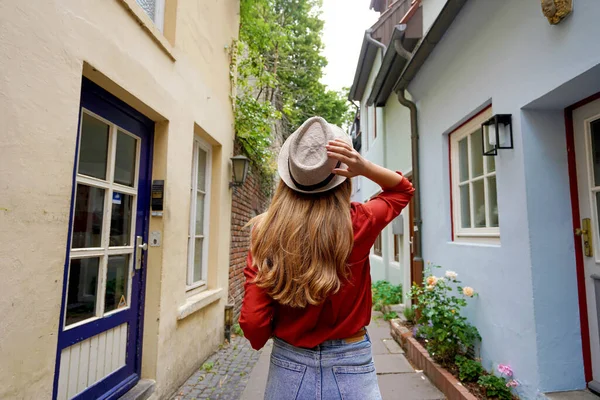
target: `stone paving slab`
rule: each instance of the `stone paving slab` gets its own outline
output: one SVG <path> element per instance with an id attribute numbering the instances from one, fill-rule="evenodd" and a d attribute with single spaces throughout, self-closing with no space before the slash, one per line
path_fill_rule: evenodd
<path id="1" fill-rule="evenodd" d="M 378 380 L 383 400 L 442 400 L 446 398 L 428 379 L 423 373 L 405 373 L 403 374 L 394 374 L 378 375 Z"/>
<path id="2" fill-rule="evenodd" d="M 401 347 L 395 340 L 390 338 L 391 339 L 383 339 L 382 341 L 389 353 L 394 354 L 404 354 L 404 350 Z"/>
<path id="3" fill-rule="evenodd" d="M 375 363 L 377 374 L 392 374 L 413 373 L 414 370 L 410 364 L 404 356 L 400 354 L 385 354 L 383 355 L 374 355 L 373 358 Z"/>
<path id="4" fill-rule="evenodd" d="M 575 391 L 552 393 L 546 393 L 546 397 L 551 400 L 597 400 L 600 398 L 589 391 L 585 390 L 583 391 Z"/>
<path id="5" fill-rule="evenodd" d="M 270 357 L 273 345 L 272 340 L 269 340 L 265 346 L 261 351 L 261 354 L 251 374 L 247 385 L 241 396 L 240 400 L 259 400 L 263 399 L 267 381 L 270 362 Z"/>

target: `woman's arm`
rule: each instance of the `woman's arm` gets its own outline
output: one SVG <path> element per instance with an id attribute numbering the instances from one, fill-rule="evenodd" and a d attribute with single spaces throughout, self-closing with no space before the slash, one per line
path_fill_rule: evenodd
<path id="1" fill-rule="evenodd" d="M 274 307 L 272 298 L 261 288 L 256 285 L 255 280 L 257 274 L 257 270 L 253 263 L 250 251 L 248 254 L 246 267 L 244 269 L 244 274 L 246 279 L 245 286 L 245 291 L 239 321 L 240 326 L 244 332 L 244 336 L 250 341 L 252 347 L 257 350 L 263 347 L 272 334 L 272 320 L 274 312 Z"/>

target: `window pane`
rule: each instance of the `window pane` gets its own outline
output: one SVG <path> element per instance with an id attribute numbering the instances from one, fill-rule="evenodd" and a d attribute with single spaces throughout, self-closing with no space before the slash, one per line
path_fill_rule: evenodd
<path id="1" fill-rule="evenodd" d="M 486 171 L 487 173 L 494 172 L 495 170 L 495 157 L 491 156 L 486 156 L 484 157 L 483 157 L 486 163 Z M 491 149 L 491 147 L 489 143 L 489 130 L 486 129 L 484 132 L 484 138 L 486 146 L 486 151 L 492 150 Z"/>
<path id="2" fill-rule="evenodd" d="M 482 143 L 482 132 L 481 127 L 471 135 L 471 157 L 472 173 L 471 178 L 474 178 L 483 175 L 483 166 Z"/>
<path id="3" fill-rule="evenodd" d="M 205 192 L 206 169 L 207 153 L 202 148 L 198 148 L 197 181 L 197 189 Z"/>
<path id="4" fill-rule="evenodd" d="M 477 181 L 472 183 L 473 191 L 473 197 L 474 217 L 475 219 L 474 224 L 476 228 L 486 227 L 485 199 L 484 183 L 483 179 Z"/>
<path id="5" fill-rule="evenodd" d="M 394 243 L 394 260 L 397 262 L 399 262 L 400 256 L 400 235 L 393 235 Z"/>
<path id="6" fill-rule="evenodd" d="M 498 211 L 497 198 L 496 177 L 494 176 L 488 179 L 488 193 L 489 197 L 488 201 L 490 209 L 489 211 L 490 219 L 490 227 L 499 227 Z"/>
<path id="7" fill-rule="evenodd" d="M 126 246 L 131 244 L 131 226 L 132 214 L 133 196 L 117 192 L 113 192 L 112 203 L 111 225 L 110 232 L 110 246 Z"/>
<path id="8" fill-rule="evenodd" d="M 108 258 L 105 301 L 105 313 L 120 308 L 127 307 L 127 297 L 128 277 L 130 254 L 111 256 Z"/>
<path id="9" fill-rule="evenodd" d="M 491 156 L 486 156 L 485 158 L 487 162 L 487 171 L 488 173 L 496 171 L 495 170 L 495 157 Z"/>
<path id="10" fill-rule="evenodd" d="M 469 179 L 468 164 L 468 139 L 467 137 L 458 142 L 459 150 L 459 179 L 461 183 Z"/>
<path id="11" fill-rule="evenodd" d="M 595 186 L 600 186 L 600 120 L 596 120 L 590 124 L 590 129 L 592 141 L 592 159 L 594 171 L 594 178 Z"/>
<path id="12" fill-rule="evenodd" d="M 74 216 L 73 229 L 72 248 L 101 247 L 102 229 L 103 214 L 105 190 L 80 184 L 77 184 Z"/>
<path id="13" fill-rule="evenodd" d="M 130 186 L 134 186 L 136 151 L 136 139 L 133 137 L 120 131 L 118 133 L 116 156 L 114 181 L 117 183 Z"/>
<path id="14" fill-rule="evenodd" d="M 195 238 L 194 254 L 194 258 L 193 279 L 193 283 L 197 282 L 202 280 L 202 269 L 203 242 L 203 238 Z"/>
<path id="15" fill-rule="evenodd" d="M 460 187 L 460 203 L 461 225 L 462 228 L 470 228 L 471 226 L 470 207 L 469 186 L 470 185 L 466 184 Z"/>
<path id="16" fill-rule="evenodd" d="M 204 235 L 203 223 L 204 225 L 204 199 L 205 195 L 201 193 L 197 193 L 196 202 L 196 212 L 195 231 L 197 235 Z"/>
<path id="17" fill-rule="evenodd" d="M 136 0 L 138 4 L 142 7 L 149 17 L 154 21 L 155 21 L 156 0 Z"/>
<path id="18" fill-rule="evenodd" d="M 81 140 L 79 152 L 79 156 L 78 173 L 101 179 L 106 179 L 106 173 L 108 146 L 109 130 L 109 126 L 96 118 L 84 113 L 81 122 Z"/>
<path id="19" fill-rule="evenodd" d="M 66 326 L 95 316 L 98 275 L 100 258 L 86 258 L 84 259 L 75 259 L 71 260 L 70 265 L 67 299 L 66 322 Z"/>

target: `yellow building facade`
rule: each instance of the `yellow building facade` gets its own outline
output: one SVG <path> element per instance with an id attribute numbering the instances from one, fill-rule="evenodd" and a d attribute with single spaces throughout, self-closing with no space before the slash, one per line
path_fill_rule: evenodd
<path id="1" fill-rule="evenodd" d="M 0 399 L 68 399 L 117 398 L 140 382 L 155 382 L 153 399 L 167 398 L 223 341 L 229 258 L 231 191 L 229 187 L 234 134 L 231 94 L 229 49 L 239 33 L 239 0 L 66 0 L 45 2 L 10 0 L 0 2 L 0 118 L 3 130 L 0 142 L 0 379 Z"/>

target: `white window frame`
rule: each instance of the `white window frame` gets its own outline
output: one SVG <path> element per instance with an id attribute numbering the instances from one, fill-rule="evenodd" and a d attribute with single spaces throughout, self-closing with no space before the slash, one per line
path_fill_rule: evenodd
<path id="1" fill-rule="evenodd" d="M 207 281 L 208 264 L 210 207 L 211 186 L 212 146 L 197 136 L 194 140 L 190 194 L 190 219 L 188 235 L 188 265 L 186 277 L 186 290 L 192 290 L 206 285 Z M 196 235 L 195 229 L 196 223 L 196 197 L 198 190 L 197 184 L 198 168 L 198 159 L 199 149 L 204 150 L 207 154 L 206 161 L 205 176 L 204 209 L 203 235 Z M 195 238 L 203 238 L 202 259 L 202 279 L 195 282 L 193 280 L 194 268 Z"/>
<path id="2" fill-rule="evenodd" d="M 155 6 L 154 15 L 155 17 L 153 21 L 156 27 L 162 32 L 163 32 L 164 28 L 164 19 L 165 1 L 167 0 L 155 0 Z M 148 17 L 150 17 L 146 12 L 141 5 L 137 4 Z"/>
<path id="3" fill-rule="evenodd" d="M 488 178 L 492 177 L 497 177 L 497 164 L 493 172 L 487 171 L 487 156 L 484 156 L 484 174 L 473 179 L 471 175 L 472 165 L 471 150 L 472 152 L 472 139 L 469 137 L 468 142 L 468 161 L 469 179 L 464 182 L 460 182 L 459 175 L 460 162 L 459 157 L 459 142 L 466 137 L 471 136 L 476 131 L 481 128 L 481 124 L 493 116 L 491 107 L 479 114 L 450 134 L 450 157 L 452 184 L 452 212 L 454 235 L 454 240 L 459 241 L 465 238 L 469 240 L 480 238 L 486 241 L 495 242 L 499 242 L 500 236 L 500 227 L 490 227 L 490 212 Z M 460 185 L 469 184 L 470 210 L 470 218 L 472 226 L 474 222 L 474 208 L 472 183 L 483 179 L 484 185 L 484 195 L 486 222 L 487 227 L 481 227 L 463 228 L 461 224 L 462 219 L 461 210 Z M 498 193 L 498 180 L 496 179 L 496 193 Z M 482 153 L 482 149 L 478 148 L 474 150 Z M 483 137 L 484 142 L 487 139 Z"/>

